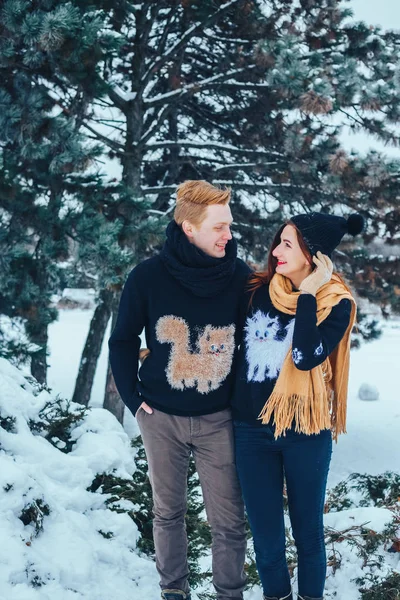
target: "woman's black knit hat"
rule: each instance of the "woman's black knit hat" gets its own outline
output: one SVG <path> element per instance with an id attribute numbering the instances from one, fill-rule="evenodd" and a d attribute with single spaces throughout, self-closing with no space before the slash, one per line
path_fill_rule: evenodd
<path id="1" fill-rule="evenodd" d="M 347 233 L 354 236 L 362 232 L 364 225 L 364 219 L 361 214 L 355 213 L 351 214 L 347 219 L 342 217 L 323 213 L 312 212 L 307 214 L 302 214 L 294 216 L 290 220 L 300 231 L 312 255 L 314 255 L 319 251 L 326 255 L 331 256 L 332 252 L 339 244 L 343 236 Z"/>

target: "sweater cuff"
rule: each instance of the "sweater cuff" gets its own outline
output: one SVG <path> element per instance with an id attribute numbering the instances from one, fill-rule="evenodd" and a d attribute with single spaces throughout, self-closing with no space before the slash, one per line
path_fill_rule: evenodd
<path id="1" fill-rule="evenodd" d="M 299 295 L 297 305 L 297 310 L 306 311 L 311 311 L 316 312 L 317 305 L 317 301 L 315 296 L 311 294 L 305 293 L 303 293 Z"/>
<path id="2" fill-rule="evenodd" d="M 135 418 L 135 416 L 137 411 L 143 401 L 143 398 L 136 392 L 135 392 L 128 402 L 125 403 L 127 407 L 130 411 Z"/>

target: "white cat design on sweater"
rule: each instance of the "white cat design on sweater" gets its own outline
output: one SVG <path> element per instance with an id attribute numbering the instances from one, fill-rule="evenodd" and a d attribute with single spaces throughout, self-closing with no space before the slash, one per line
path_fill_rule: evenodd
<path id="1" fill-rule="evenodd" d="M 277 378 L 286 356 L 290 349 L 292 343 L 294 324 L 294 317 L 284 329 L 277 316 L 273 318 L 259 310 L 252 317 L 248 317 L 246 321 L 245 332 L 246 358 L 248 367 L 247 374 L 247 381 L 261 382 L 267 379 L 273 379 Z"/>

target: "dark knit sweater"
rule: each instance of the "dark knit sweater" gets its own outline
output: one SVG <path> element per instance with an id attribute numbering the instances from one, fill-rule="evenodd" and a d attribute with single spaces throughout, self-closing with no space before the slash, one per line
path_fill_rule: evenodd
<path id="1" fill-rule="evenodd" d="M 243 292 L 250 270 L 244 262 L 236 258 L 236 246 L 229 241 L 226 260 L 209 257 L 194 247 L 172 226 L 168 244 L 161 254 L 138 265 L 129 275 L 122 294 L 116 326 L 109 341 L 111 367 L 118 390 L 124 402 L 134 415 L 143 401 L 155 408 L 174 415 L 195 416 L 219 411 L 229 406 L 233 385 L 232 364 L 239 340 L 245 314 L 241 313 Z M 139 336 L 144 328 L 150 354 L 138 371 Z"/>
<path id="2" fill-rule="evenodd" d="M 263 426 L 257 418 L 273 390 L 286 355 L 292 344 L 292 355 L 295 366 L 301 370 L 309 370 L 321 364 L 340 342 L 349 324 L 351 311 L 351 302 L 345 298 L 333 308 L 329 316 L 317 327 L 316 298 L 309 294 L 300 294 L 295 317 L 278 311 L 271 302 L 267 286 L 263 286 L 256 291 L 253 298 L 252 305 L 248 307 L 250 295 L 246 292 L 245 299 L 248 309 L 247 318 L 243 329 L 236 367 L 235 387 L 232 401 L 233 419 Z"/>

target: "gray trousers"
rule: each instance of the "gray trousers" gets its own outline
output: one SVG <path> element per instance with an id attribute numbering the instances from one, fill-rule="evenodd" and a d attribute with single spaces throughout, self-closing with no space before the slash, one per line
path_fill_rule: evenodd
<path id="1" fill-rule="evenodd" d="M 170 415 L 153 409 L 153 414 L 147 414 L 141 407 L 136 414 L 148 462 L 149 475 L 153 496 L 153 530 L 156 554 L 156 565 L 160 578 L 161 589 L 178 589 L 188 592 L 187 538 L 185 524 L 185 517 L 187 506 L 187 475 L 190 456 L 193 453 L 202 489 L 206 513 L 212 535 L 212 557 L 213 583 L 219 600 L 242 600 L 245 582 L 244 567 L 246 545 L 244 507 L 235 467 L 232 422 L 230 409 L 207 415 L 192 417 Z"/>

